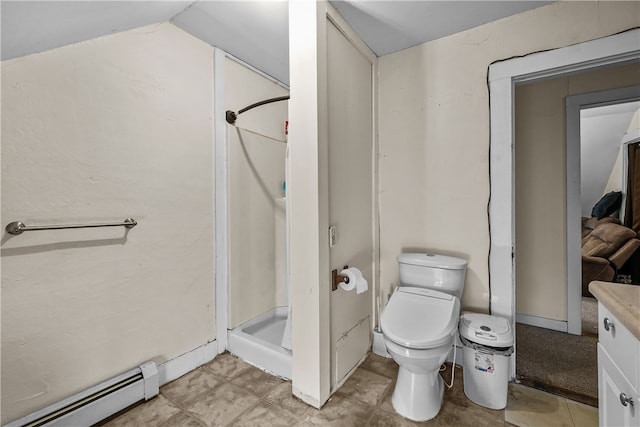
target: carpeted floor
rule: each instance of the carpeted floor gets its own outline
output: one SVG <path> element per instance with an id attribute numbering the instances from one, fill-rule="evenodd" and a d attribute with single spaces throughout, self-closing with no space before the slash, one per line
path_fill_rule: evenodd
<path id="1" fill-rule="evenodd" d="M 596 298 L 584 297 L 582 299 L 582 334 L 594 337 L 597 337 L 598 333 L 598 323 L 597 302 Z"/>
<path id="2" fill-rule="evenodd" d="M 597 406 L 597 336 L 587 335 L 578 336 L 522 324 L 516 324 L 516 374 L 519 381 L 526 385 L 593 406 Z"/>

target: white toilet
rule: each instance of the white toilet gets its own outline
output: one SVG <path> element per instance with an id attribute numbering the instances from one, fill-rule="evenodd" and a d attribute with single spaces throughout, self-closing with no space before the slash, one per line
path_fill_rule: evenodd
<path id="1" fill-rule="evenodd" d="M 426 421 L 436 416 L 440 410 L 444 389 L 443 381 L 439 374 L 439 370 L 453 346 L 460 312 L 460 302 L 465 280 L 467 261 L 459 258 L 433 254 L 415 253 L 403 253 L 398 258 L 400 278 L 400 285 L 391 297 L 381 316 L 380 322 L 387 350 L 399 366 L 398 376 L 392 399 L 393 408 L 401 415 L 414 421 Z"/>

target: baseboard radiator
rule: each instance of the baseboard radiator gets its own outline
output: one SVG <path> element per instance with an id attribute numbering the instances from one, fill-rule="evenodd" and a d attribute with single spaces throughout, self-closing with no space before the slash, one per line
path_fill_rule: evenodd
<path id="1" fill-rule="evenodd" d="M 148 400 L 157 395 L 159 391 L 158 371 L 155 362 L 148 362 L 138 367 L 104 382 L 22 418 L 5 425 L 4 427 L 49 427 L 90 426 L 116 413 L 141 400 Z"/>

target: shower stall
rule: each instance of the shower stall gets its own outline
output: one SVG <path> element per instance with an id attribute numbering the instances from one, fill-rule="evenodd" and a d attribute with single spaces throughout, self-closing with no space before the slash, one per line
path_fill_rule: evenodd
<path id="1" fill-rule="evenodd" d="M 291 378 L 290 311 L 290 292 L 287 269 L 286 158 L 287 153 L 286 132 L 288 89 L 270 78 L 227 55 L 225 59 L 225 104 L 227 108 L 225 128 L 227 169 L 227 265 L 228 269 L 227 304 L 227 350 L 249 363 L 284 378 Z"/>

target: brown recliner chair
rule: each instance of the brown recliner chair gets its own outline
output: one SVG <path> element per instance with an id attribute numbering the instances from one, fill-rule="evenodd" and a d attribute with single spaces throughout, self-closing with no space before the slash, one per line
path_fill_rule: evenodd
<path id="1" fill-rule="evenodd" d="M 599 219 L 596 217 L 582 217 L 582 240 L 586 237 L 599 225 L 605 223 L 611 223 L 620 224 L 620 219 L 613 217 L 604 217 Z"/>
<path id="2" fill-rule="evenodd" d="M 588 289 L 589 283 L 594 280 L 611 282 L 614 278 L 616 273 L 640 246 L 640 241 L 634 231 L 620 224 L 610 222 L 599 224 L 588 234 L 582 239 L 582 296 L 592 296 Z"/>

